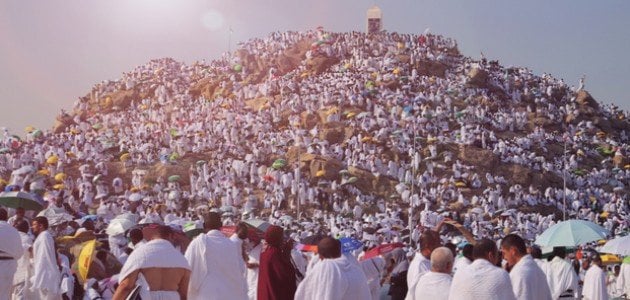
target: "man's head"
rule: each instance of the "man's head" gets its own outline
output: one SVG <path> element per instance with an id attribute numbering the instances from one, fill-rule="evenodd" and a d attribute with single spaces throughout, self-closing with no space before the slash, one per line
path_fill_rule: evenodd
<path id="1" fill-rule="evenodd" d="M 498 263 L 499 253 L 497 248 L 495 242 L 489 239 L 485 238 L 477 241 L 473 248 L 473 257 L 475 260 L 480 259 L 485 259 L 494 265 Z"/>
<path id="2" fill-rule="evenodd" d="M 239 239 L 243 240 L 247 239 L 248 235 L 248 230 L 249 230 L 246 224 L 244 223 L 239 223 L 237 226 L 236 230 L 235 234 L 236 233 Z"/>
<path id="3" fill-rule="evenodd" d="M 8 213 L 6 209 L 2 208 L 0 208 L 0 221 L 7 221 L 8 219 Z"/>
<path id="4" fill-rule="evenodd" d="M 586 270 L 590 267 L 591 263 L 591 259 L 587 257 L 586 257 L 582 259 L 582 269 Z"/>
<path id="5" fill-rule="evenodd" d="M 599 254 L 595 254 L 597 255 L 594 255 L 591 261 L 593 265 L 596 265 L 602 268 L 603 264 L 602 260 Z"/>
<path id="6" fill-rule="evenodd" d="M 88 230 L 94 231 L 95 230 L 95 226 L 93 221 L 90 219 L 88 219 L 83 222 L 82 227 Z"/>
<path id="7" fill-rule="evenodd" d="M 268 227 L 266 231 L 264 237 L 265 241 L 268 245 L 276 247 L 280 247 L 282 245 L 284 232 L 283 228 L 278 226 L 273 225 Z"/>
<path id="8" fill-rule="evenodd" d="M 19 207 L 17 208 L 16 209 L 16 216 L 20 217 L 18 218 L 23 218 L 25 214 L 25 209 L 23 207 Z"/>
<path id="9" fill-rule="evenodd" d="M 463 246 L 462 252 L 463 256 L 472 261 L 474 260 L 473 255 L 473 245 L 471 244 L 467 244 Z"/>
<path id="10" fill-rule="evenodd" d="M 128 234 L 130 240 L 134 245 L 143 240 L 143 234 L 142 230 L 138 228 L 133 228 L 135 229 L 131 229 Z"/>
<path id="11" fill-rule="evenodd" d="M 37 235 L 42 232 L 48 229 L 48 222 L 47 218 L 42 216 L 37 216 L 39 217 L 36 217 L 32 220 L 31 227 L 33 234 Z"/>
<path id="12" fill-rule="evenodd" d="M 563 260 L 566 256 L 566 248 L 564 247 L 553 247 L 552 254 L 552 256 L 557 257 L 555 256 L 562 258 Z"/>
<path id="13" fill-rule="evenodd" d="M 324 237 L 318 244 L 318 254 L 321 259 L 336 258 L 341 257 L 341 245 L 340 241 L 331 237 Z"/>
<path id="14" fill-rule="evenodd" d="M 151 239 L 162 239 L 170 241 L 171 240 L 173 235 L 173 231 L 171 227 L 166 225 L 158 225 L 157 229 Z"/>
<path id="15" fill-rule="evenodd" d="M 525 255 L 527 254 L 526 249 L 525 241 L 519 236 L 515 234 L 510 234 L 505 236 L 501 243 L 501 250 L 504 258 L 508 263 L 508 265 L 513 266 Z"/>
<path id="16" fill-rule="evenodd" d="M 219 213 L 215 212 L 208 212 L 203 215 L 204 219 L 204 229 L 209 230 L 219 230 L 222 225 L 221 219 L 221 215 Z"/>
<path id="17" fill-rule="evenodd" d="M 58 207 L 62 207 L 64 202 L 63 200 L 63 196 L 62 195 L 58 195 L 55 199 L 55 205 Z"/>
<path id="18" fill-rule="evenodd" d="M 420 242 L 420 249 L 423 256 L 429 258 L 431 254 L 434 249 L 441 246 L 441 241 L 439 235 L 436 231 L 431 230 L 427 230 L 421 234 L 419 242 Z"/>
<path id="19" fill-rule="evenodd" d="M 14 228 L 15 228 L 19 231 L 24 233 L 28 233 L 29 229 L 29 222 L 23 219 L 21 220 L 19 220 L 14 223 Z"/>
<path id="20" fill-rule="evenodd" d="M 437 247 L 431 254 L 430 261 L 431 259 L 431 268 L 433 272 L 449 274 L 451 273 L 453 265 L 453 257 L 452 252 L 449 248 L 445 247 Z"/>
<path id="21" fill-rule="evenodd" d="M 535 259 L 542 259 L 542 252 L 541 248 L 535 245 L 534 245 L 530 247 L 530 251 L 529 252 L 531 256 Z"/>

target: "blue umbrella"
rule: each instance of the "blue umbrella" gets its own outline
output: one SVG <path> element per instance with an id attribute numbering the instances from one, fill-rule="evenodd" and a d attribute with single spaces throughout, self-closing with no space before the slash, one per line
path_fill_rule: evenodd
<path id="1" fill-rule="evenodd" d="M 343 237 L 338 240 L 341 242 L 342 253 L 348 253 L 355 250 L 360 249 L 363 247 L 363 243 L 358 240 L 354 238 L 347 237 Z"/>
<path id="2" fill-rule="evenodd" d="M 610 234 L 609 231 L 598 225 L 590 221 L 578 220 L 568 220 L 555 224 L 546 230 L 535 240 L 535 244 L 546 247 L 561 247 L 559 246 L 571 247 L 581 245 L 590 242 L 604 239 Z"/>

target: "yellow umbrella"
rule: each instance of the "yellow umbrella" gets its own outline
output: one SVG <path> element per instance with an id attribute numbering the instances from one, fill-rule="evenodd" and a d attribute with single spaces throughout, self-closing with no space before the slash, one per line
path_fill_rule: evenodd
<path id="1" fill-rule="evenodd" d="M 66 152 L 66 156 L 70 157 L 71 158 L 77 157 L 76 156 L 73 152 L 69 151 L 70 152 Z"/>
<path id="2" fill-rule="evenodd" d="M 25 128 L 25 132 L 28 133 L 30 133 L 34 131 L 36 129 L 32 126 L 28 126 Z"/>
<path id="3" fill-rule="evenodd" d="M 50 156 L 46 161 L 46 163 L 50 165 L 57 164 L 58 160 L 58 156 L 54 155 L 52 156 Z"/>
<path id="4" fill-rule="evenodd" d="M 130 153 L 126 153 L 120 156 L 120 161 L 124 162 L 130 159 Z"/>
<path id="5" fill-rule="evenodd" d="M 619 264 L 623 261 L 619 258 L 619 256 L 611 254 L 605 254 L 600 256 L 604 265 L 613 264 Z"/>
<path id="6" fill-rule="evenodd" d="M 459 181 L 458 180 L 455 184 L 456 187 L 466 187 L 466 183 Z"/>
<path id="7" fill-rule="evenodd" d="M 0 178 L 0 185 L 6 185 L 8 182 L 5 180 Z"/>
<path id="8" fill-rule="evenodd" d="M 346 115 L 347 118 L 351 118 L 355 116 L 357 114 L 353 112 L 351 112 Z"/>
<path id="9" fill-rule="evenodd" d="M 62 184 L 55 184 L 53 187 L 53 189 L 58 190 L 64 189 L 65 186 Z"/>
<path id="10" fill-rule="evenodd" d="M 317 170 L 316 177 L 321 177 L 325 175 L 325 171 L 323 170 L 319 170 L 318 172 Z"/>
<path id="11" fill-rule="evenodd" d="M 88 275 L 89 269 L 94 257 L 96 242 L 96 240 L 90 240 L 92 241 L 85 242 L 77 261 L 78 269 L 78 273 L 81 280 L 85 281 Z"/>
<path id="12" fill-rule="evenodd" d="M 57 182 L 62 182 L 66 179 L 67 175 L 64 173 L 59 173 L 55 175 L 54 178 Z"/>
<path id="13" fill-rule="evenodd" d="M 50 175 L 50 171 L 46 169 L 42 169 L 37 172 L 39 175 L 48 176 Z"/>

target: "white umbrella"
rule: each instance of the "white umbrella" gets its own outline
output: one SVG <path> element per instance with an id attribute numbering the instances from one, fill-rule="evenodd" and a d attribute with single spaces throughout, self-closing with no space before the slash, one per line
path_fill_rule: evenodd
<path id="1" fill-rule="evenodd" d="M 24 166 L 12 172 L 13 175 L 23 175 L 31 173 L 35 171 L 36 170 L 33 166 L 27 165 L 28 166 Z"/>
<path id="2" fill-rule="evenodd" d="M 627 236 L 620 237 L 607 241 L 605 245 L 599 251 L 605 253 L 617 254 L 625 256 L 630 255 L 630 235 L 625 235 Z"/>
<path id="3" fill-rule="evenodd" d="M 106 233 L 111 236 L 122 234 L 126 231 L 131 228 L 135 225 L 131 220 L 127 219 L 113 219 L 108 226 L 106 230 Z"/>
<path id="4" fill-rule="evenodd" d="M 136 202 L 141 200 L 145 197 L 142 194 L 138 193 L 134 193 L 129 196 L 129 201 Z"/>

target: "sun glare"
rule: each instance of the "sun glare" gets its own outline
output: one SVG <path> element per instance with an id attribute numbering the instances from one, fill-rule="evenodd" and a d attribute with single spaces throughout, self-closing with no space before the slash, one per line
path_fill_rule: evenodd
<path id="1" fill-rule="evenodd" d="M 217 11 L 213 10 L 209 10 L 204 13 L 201 17 L 201 21 L 204 27 L 209 30 L 215 30 L 220 29 L 223 25 L 223 18 L 222 14 Z"/>

